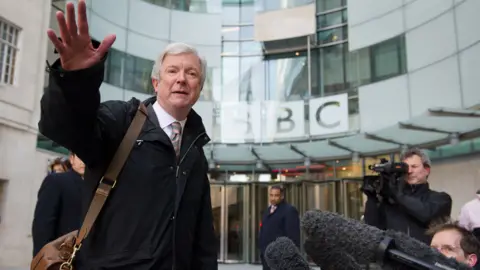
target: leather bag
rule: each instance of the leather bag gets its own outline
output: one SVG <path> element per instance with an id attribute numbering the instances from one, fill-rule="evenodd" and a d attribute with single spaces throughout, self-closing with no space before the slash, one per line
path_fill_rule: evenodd
<path id="1" fill-rule="evenodd" d="M 104 175 L 100 180 L 80 230 L 69 233 L 45 245 L 32 260 L 30 270 L 73 270 L 73 262 L 77 252 L 82 247 L 82 242 L 87 236 L 106 201 L 111 191 L 116 185 L 118 175 L 123 167 L 140 133 L 147 116 L 147 110 L 144 104 L 140 103 L 134 118 L 121 142 Z"/>

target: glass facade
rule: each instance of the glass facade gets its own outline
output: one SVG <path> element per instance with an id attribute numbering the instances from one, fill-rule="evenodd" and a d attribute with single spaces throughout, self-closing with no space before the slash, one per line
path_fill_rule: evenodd
<path id="1" fill-rule="evenodd" d="M 205 13 L 219 13 L 221 9 L 221 0 L 143 0 L 143 1 L 160 6 L 166 8 L 174 10 L 184 11 L 188 12 Z"/>

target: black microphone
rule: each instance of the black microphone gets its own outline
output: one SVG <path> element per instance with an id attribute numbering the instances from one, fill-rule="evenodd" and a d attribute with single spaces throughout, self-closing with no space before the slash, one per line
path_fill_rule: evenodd
<path id="1" fill-rule="evenodd" d="M 309 264 L 306 260 L 300 253 L 300 252 L 293 242 L 293 241 L 286 237 L 279 237 L 273 242 L 268 245 L 266 249 L 264 254 L 264 258 L 268 265 L 272 270 L 310 270 Z"/>
<path id="2" fill-rule="evenodd" d="M 402 233 L 391 231 L 383 231 L 379 229 L 342 216 L 334 213 L 317 211 L 307 211 L 301 221 L 302 227 L 310 241 L 314 241 L 319 245 L 323 245 L 325 250 L 337 254 L 345 253 L 350 255 L 352 259 L 361 265 L 366 265 L 372 263 L 376 263 L 389 268 L 401 270 L 406 269 L 449 269 L 466 270 L 471 268 L 464 264 L 460 263 L 451 258 L 444 257 L 441 253 L 425 244 Z M 307 249 L 307 254 L 312 257 L 317 254 L 310 254 Z"/>
<path id="3" fill-rule="evenodd" d="M 312 238 L 308 238 L 305 240 L 304 247 L 306 252 L 316 265 L 320 266 L 321 270 L 357 270 L 363 268 L 354 260 L 352 256 L 343 251 L 339 248 L 332 250 L 329 246 L 324 243 L 320 241 L 316 241 Z"/>

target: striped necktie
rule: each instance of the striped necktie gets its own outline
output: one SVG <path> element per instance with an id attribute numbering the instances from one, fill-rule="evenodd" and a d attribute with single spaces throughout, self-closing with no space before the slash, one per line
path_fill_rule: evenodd
<path id="1" fill-rule="evenodd" d="M 172 136 L 171 138 L 172 144 L 176 153 L 176 155 L 177 159 L 178 159 L 180 152 L 180 141 L 182 129 L 181 124 L 178 122 L 174 122 L 171 124 L 172 130 Z"/>

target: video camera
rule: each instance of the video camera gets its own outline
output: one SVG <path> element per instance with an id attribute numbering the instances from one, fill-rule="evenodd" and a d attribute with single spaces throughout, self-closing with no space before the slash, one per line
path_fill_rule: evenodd
<path id="1" fill-rule="evenodd" d="M 407 163 L 401 162 L 390 162 L 386 159 L 382 158 L 378 164 L 369 165 L 368 169 L 379 174 L 371 176 L 364 176 L 362 190 L 369 192 L 373 192 L 380 196 L 385 185 L 388 185 L 388 181 L 399 181 L 404 175 L 408 174 L 409 167 Z"/>

